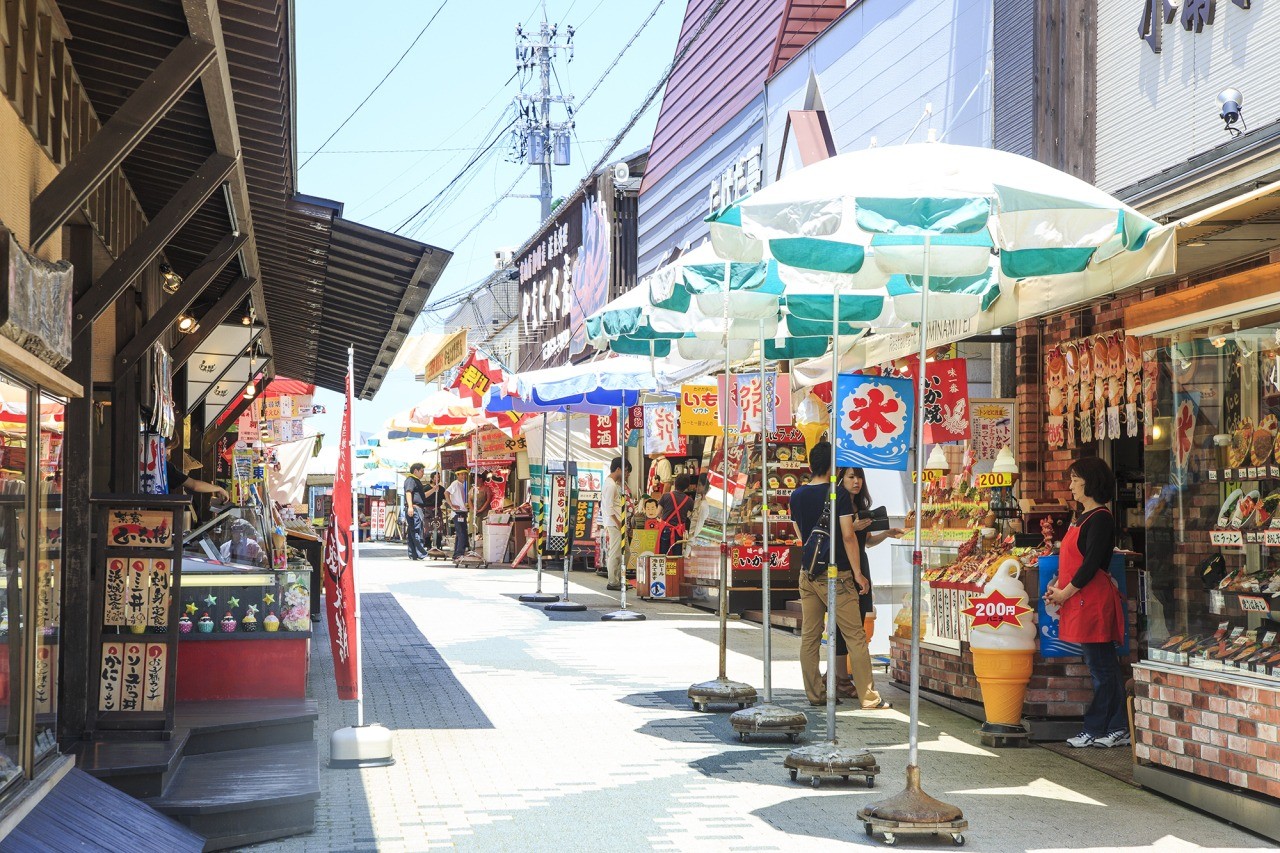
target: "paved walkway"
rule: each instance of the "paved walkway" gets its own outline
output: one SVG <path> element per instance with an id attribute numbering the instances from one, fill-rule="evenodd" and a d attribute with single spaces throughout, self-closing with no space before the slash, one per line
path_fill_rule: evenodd
<path id="1" fill-rule="evenodd" d="M 884 846 L 864 835 L 855 810 L 902 787 L 906 755 L 906 695 L 890 686 L 883 690 L 896 709 L 879 712 L 844 710 L 838 715 L 841 741 L 870 747 L 884 770 L 877 790 L 835 781 L 816 789 L 790 781 L 782 764 L 786 743 L 738 743 L 724 713 L 694 713 L 684 695 L 688 684 L 716 676 L 715 619 L 680 604 L 638 603 L 648 622 L 601 623 L 598 615 L 617 606 L 595 575 L 573 573 L 572 595 L 591 608 L 587 613 L 552 615 L 516 599 L 533 588 L 533 574 L 524 570 L 477 570 L 391 558 L 389 550 L 368 548 L 362 566 L 365 619 L 366 716 L 395 730 L 396 766 L 362 771 L 322 770 L 322 797 L 314 834 L 252 848 L 265 851 L 410 851 L 453 848 L 476 851 L 821 851 Z M 986 851 L 1120 850 L 1155 851 L 1273 849 L 1269 842 L 1039 748 L 995 751 L 980 747 L 973 721 L 922 701 L 921 758 L 925 790 L 962 808 L 970 824 L 967 849 Z M 321 760 L 327 761 L 328 733 L 354 721 L 354 704 L 335 700 L 328 646 L 322 639 L 314 645 L 310 692 L 320 700 Z M 760 628 L 754 624 L 730 623 L 729 676 L 760 686 Z M 798 640 L 785 632 L 774 632 L 775 683 L 780 700 L 805 710 L 797 657 Z M 900 839 L 899 848 L 952 850 L 950 839 Z M 822 709 L 811 709 L 811 741 L 822 731 Z M 545 588 L 559 590 L 558 575 Z"/>

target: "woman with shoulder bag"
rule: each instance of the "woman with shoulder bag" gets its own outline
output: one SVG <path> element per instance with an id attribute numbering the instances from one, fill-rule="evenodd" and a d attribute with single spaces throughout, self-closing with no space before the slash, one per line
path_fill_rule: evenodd
<path id="1" fill-rule="evenodd" d="M 1115 496 L 1115 477 L 1106 462 L 1094 456 L 1078 459 L 1069 469 L 1070 489 L 1073 499 L 1079 503 L 1080 511 L 1061 543 L 1058 575 L 1048 585 L 1046 599 L 1059 609 L 1059 639 L 1080 645 L 1092 679 L 1094 696 L 1084 715 L 1084 730 L 1066 741 L 1071 747 L 1111 747 L 1131 744 L 1117 645 L 1125 638 L 1126 608 L 1110 569 L 1115 539 L 1115 519 L 1104 504 Z"/>

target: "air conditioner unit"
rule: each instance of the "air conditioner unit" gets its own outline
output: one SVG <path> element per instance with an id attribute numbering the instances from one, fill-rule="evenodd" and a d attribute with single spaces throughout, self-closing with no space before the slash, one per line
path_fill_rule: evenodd
<path id="1" fill-rule="evenodd" d="M 499 271 L 508 267 L 512 264 L 514 256 L 514 248 L 507 247 L 494 250 L 494 268 Z"/>

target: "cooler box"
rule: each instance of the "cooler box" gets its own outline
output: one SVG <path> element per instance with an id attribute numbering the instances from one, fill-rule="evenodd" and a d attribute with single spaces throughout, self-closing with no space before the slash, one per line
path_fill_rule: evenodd
<path id="1" fill-rule="evenodd" d="M 511 538 L 512 527 L 511 523 L 497 523 L 487 520 L 484 527 L 483 554 L 484 561 L 490 563 L 500 563 L 506 560 L 508 546 Z"/>
<path id="2" fill-rule="evenodd" d="M 643 599 L 664 600 L 679 600 L 683 573 L 682 558 L 649 554 L 640 556 L 637 561 L 636 578 L 635 583 L 638 596 Z"/>

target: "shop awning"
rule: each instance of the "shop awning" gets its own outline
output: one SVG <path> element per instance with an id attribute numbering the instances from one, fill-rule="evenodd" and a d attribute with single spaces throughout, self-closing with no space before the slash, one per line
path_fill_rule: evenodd
<path id="1" fill-rule="evenodd" d="M 220 24 L 225 54 L 165 113 L 123 162 L 122 170 L 145 218 L 152 222 L 200 170 L 223 158 L 240 158 L 228 175 L 165 244 L 164 255 L 177 273 L 186 278 L 232 234 L 247 235 L 247 242 L 201 293 L 189 312 L 199 318 L 242 278 L 257 280 L 248 298 L 268 327 L 262 343 L 281 374 L 337 391 L 343 390 L 348 344 L 355 344 L 356 395 L 367 399 L 375 394 L 399 347 L 451 255 L 441 249 L 344 220 L 341 204 L 298 194 L 295 125 L 292 4 L 269 0 L 222 0 L 214 5 L 217 15 L 204 14 L 205 3 L 104 4 L 98 0 L 62 0 L 58 4 L 71 35 L 65 46 L 97 116 L 105 123 L 186 38 L 214 40 L 213 25 Z M 234 322 L 245 314 L 247 302 L 229 316 Z M 121 198 L 120 211 L 129 212 L 131 200 Z M 220 91 L 222 79 L 230 79 L 230 92 Z M 116 257 L 126 247 L 110 246 Z"/>

